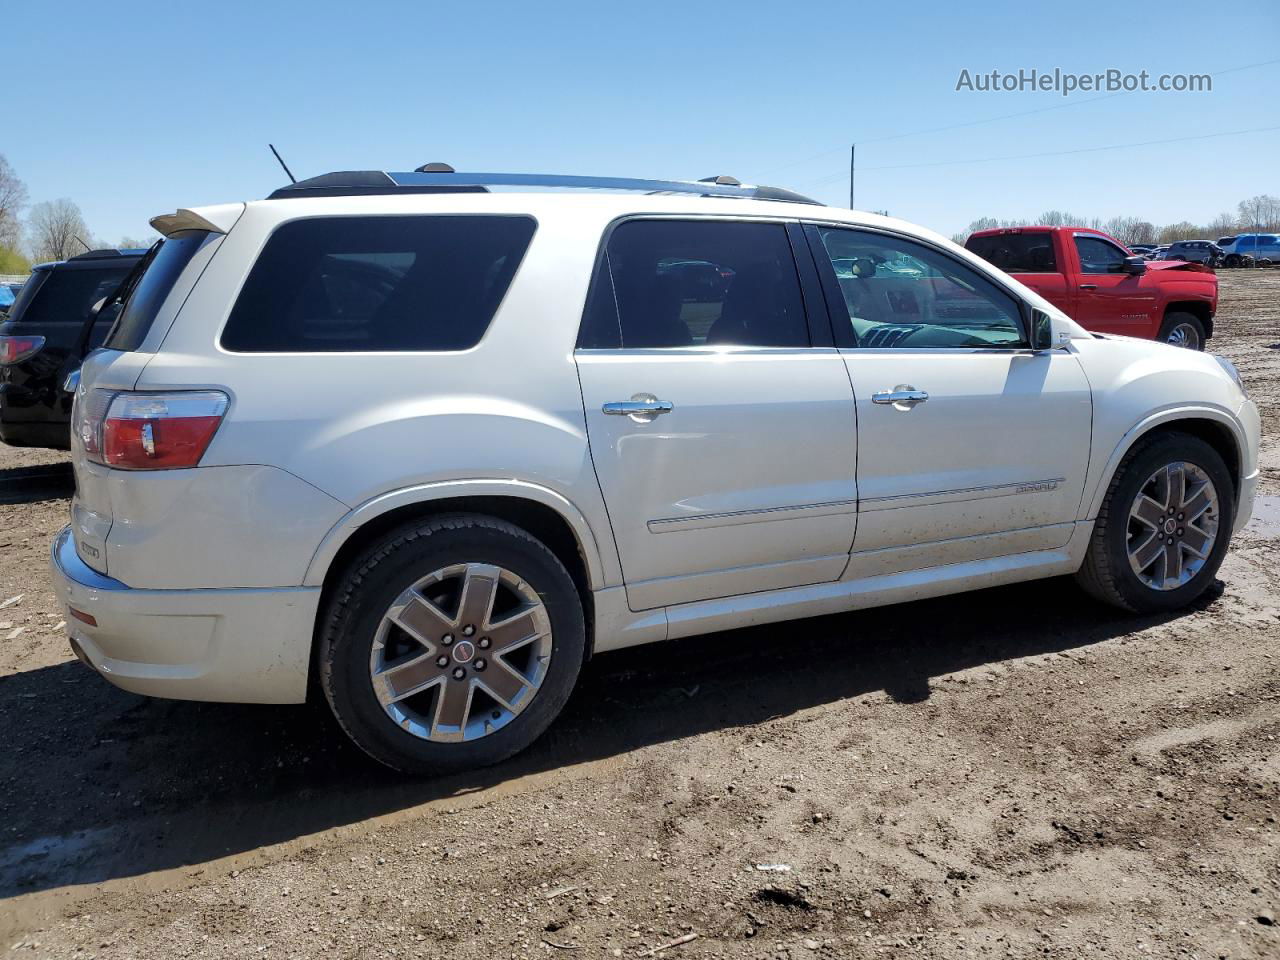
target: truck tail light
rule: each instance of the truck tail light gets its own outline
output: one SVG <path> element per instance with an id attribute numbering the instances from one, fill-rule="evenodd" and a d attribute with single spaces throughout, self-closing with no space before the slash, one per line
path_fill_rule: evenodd
<path id="1" fill-rule="evenodd" d="M 45 344 L 45 338 L 40 336 L 0 336 L 0 365 L 12 365 L 28 358 L 39 352 Z"/>
<path id="2" fill-rule="evenodd" d="M 89 460 L 114 468 L 140 470 L 188 468 L 198 464 L 219 426 L 228 406 L 228 396 L 218 391 L 180 391 L 159 393 L 95 391 L 78 393 L 73 421 L 75 435 Z"/>

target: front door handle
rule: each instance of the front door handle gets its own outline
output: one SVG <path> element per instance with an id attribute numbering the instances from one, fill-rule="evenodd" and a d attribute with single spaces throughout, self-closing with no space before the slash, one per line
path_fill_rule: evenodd
<path id="1" fill-rule="evenodd" d="M 602 406 L 603 413 L 607 415 L 628 416 L 634 421 L 643 423 L 650 422 L 659 415 L 671 412 L 674 408 L 672 401 L 660 400 L 650 394 L 637 394 L 627 401 L 619 401 L 605 402 Z"/>
<path id="2" fill-rule="evenodd" d="M 1078 285 L 1078 288 L 1082 290 L 1097 290 L 1097 284 L 1089 283 L 1083 283 Z"/>
<path id="3" fill-rule="evenodd" d="M 910 410 L 929 399 L 929 394 L 910 385 L 899 385 L 891 390 L 880 391 L 872 394 L 872 403 L 884 405 L 891 405 L 900 410 Z"/>

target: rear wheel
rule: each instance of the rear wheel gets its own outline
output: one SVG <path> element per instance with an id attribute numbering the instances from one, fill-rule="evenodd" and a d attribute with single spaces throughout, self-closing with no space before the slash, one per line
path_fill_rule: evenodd
<path id="1" fill-rule="evenodd" d="M 1134 612 L 1152 612 L 1176 609 L 1194 601 L 1211 585 L 1226 552 L 1234 515 L 1234 488 L 1228 471 L 1219 453 L 1199 438 L 1173 432 L 1142 443 L 1124 459 L 1111 484 L 1097 519 L 1086 558 L 1076 578 L 1096 598 Z"/>
<path id="2" fill-rule="evenodd" d="M 1171 312 L 1165 319 L 1158 335 L 1159 340 L 1168 344 L 1194 350 L 1203 350 L 1205 338 L 1203 323 L 1193 314 L 1182 312 Z"/>
<path id="3" fill-rule="evenodd" d="M 358 746 L 387 766 L 409 773 L 432 774 L 490 765 L 523 750 L 547 728 L 569 698 L 583 660 L 586 643 L 582 605 L 570 574 L 548 548 L 515 525 L 482 515 L 453 515 L 401 528 L 377 543 L 354 562 L 333 593 L 318 651 L 321 685 L 338 721 Z"/>

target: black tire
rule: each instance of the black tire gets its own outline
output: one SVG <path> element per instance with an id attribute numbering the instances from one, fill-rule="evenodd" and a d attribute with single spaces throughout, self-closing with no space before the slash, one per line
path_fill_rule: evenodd
<path id="1" fill-rule="evenodd" d="M 1171 339 L 1179 330 L 1194 339 L 1194 343 L 1189 342 L 1175 344 L 1190 349 L 1204 351 L 1206 335 L 1203 323 L 1193 314 L 1185 312 L 1175 311 L 1168 314 L 1161 326 L 1157 339 L 1164 343 L 1172 343 Z"/>
<path id="2" fill-rule="evenodd" d="M 1235 254 L 1226 255 L 1224 262 L 1224 266 L 1228 268 L 1239 268 L 1241 265 L 1241 258 Z"/>
<path id="3" fill-rule="evenodd" d="M 512 523 L 481 515 L 453 514 L 416 522 L 394 530 L 368 548 L 351 563 L 339 581 L 324 612 L 317 652 L 319 682 L 338 722 L 353 741 L 374 759 L 398 771 L 418 775 L 437 775 L 496 764 L 525 749 L 542 734 L 560 712 L 574 688 L 587 648 L 582 603 L 573 581 L 560 560 L 539 541 Z M 369 671 L 374 638 L 385 613 L 403 590 L 434 571 L 465 562 L 493 564 L 513 572 L 535 590 L 549 615 L 552 637 L 551 655 L 545 676 L 528 705 L 502 728 L 474 740 L 446 743 L 421 738 L 400 728 L 378 702 Z"/>
<path id="4" fill-rule="evenodd" d="M 1169 611 L 1186 606 L 1201 596 L 1213 583 L 1228 547 L 1234 517 L 1235 491 L 1229 471 L 1218 452 L 1200 438 L 1170 431 L 1138 442 L 1121 463 L 1111 483 L 1096 520 L 1085 560 L 1076 575 L 1077 582 L 1091 595 L 1104 602 L 1132 612 L 1145 613 Z M 1219 508 L 1217 538 L 1203 567 L 1185 584 L 1173 590 L 1159 590 L 1145 584 L 1130 566 L 1127 546 L 1130 509 L 1144 484 L 1162 466 L 1181 461 L 1191 463 L 1205 471 L 1217 489 Z"/>

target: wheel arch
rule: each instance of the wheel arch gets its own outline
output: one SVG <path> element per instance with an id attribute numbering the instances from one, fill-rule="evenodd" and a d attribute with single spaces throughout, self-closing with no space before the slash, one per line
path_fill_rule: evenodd
<path id="1" fill-rule="evenodd" d="M 317 548 L 309 564 L 304 586 L 320 586 L 324 597 L 349 561 L 371 542 L 402 524 L 444 513 L 474 513 L 495 517 L 515 524 L 543 542 L 565 566 L 578 588 L 590 624 L 592 592 L 609 584 L 611 578 L 594 533 L 582 513 L 568 499 L 540 485 L 514 480 L 480 480 L 436 483 L 402 489 L 379 496 L 352 510 L 330 530 Z"/>
<path id="2" fill-rule="evenodd" d="M 1246 466 L 1244 460 L 1247 442 L 1239 425 L 1226 411 L 1211 407 L 1183 407 L 1153 413 L 1131 428 L 1123 437 L 1112 453 L 1082 515 L 1082 520 L 1096 517 L 1108 490 L 1122 461 L 1138 442 L 1162 433 L 1185 433 L 1197 437 L 1210 445 L 1222 456 L 1232 480 L 1235 500 L 1238 506 L 1242 478 Z"/>
<path id="3" fill-rule="evenodd" d="M 1162 323 L 1173 313 L 1188 313 L 1196 317 L 1203 326 L 1206 339 L 1213 337 L 1213 310 L 1209 302 L 1202 300 L 1175 300 L 1166 304 L 1162 319 Z"/>

